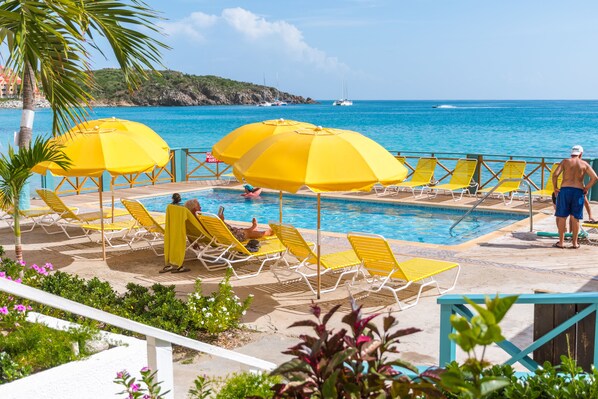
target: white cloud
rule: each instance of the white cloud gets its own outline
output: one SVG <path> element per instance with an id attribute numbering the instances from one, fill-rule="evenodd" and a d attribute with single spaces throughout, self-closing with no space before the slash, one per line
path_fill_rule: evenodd
<path id="1" fill-rule="evenodd" d="M 164 31 L 164 33 L 170 36 L 176 36 L 178 35 L 185 36 L 195 41 L 204 41 L 205 39 L 202 31 L 215 25 L 218 21 L 219 17 L 215 15 L 211 15 L 200 12 L 195 12 L 186 17 L 176 22 L 162 22 L 160 25 Z"/>
<path id="2" fill-rule="evenodd" d="M 223 10 L 221 16 L 195 12 L 184 18 L 177 21 L 160 23 L 162 28 L 166 34 L 172 37 L 181 36 L 196 42 L 206 42 L 205 31 L 219 24 L 224 28 L 231 28 L 251 42 L 259 42 L 261 48 L 265 45 L 284 55 L 293 61 L 308 64 L 328 71 L 345 72 L 350 69 L 335 57 L 328 56 L 325 52 L 309 45 L 305 40 L 302 32 L 295 26 L 285 21 L 269 21 L 264 18 L 245 9 L 238 7 Z"/>
<path id="3" fill-rule="evenodd" d="M 295 26 L 285 21 L 277 21 L 271 22 L 262 17 L 242 8 L 237 7 L 223 10 L 222 17 L 229 25 L 244 36 L 251 41 L 258 41 L 272 43 L 276 44 L 283 51 L 289 56 L 296 60 L 311 64 L 323 69 L 330 70 L 348 70 L 347 66 L 339 62 L 337 58 L 328 56 L 325 52 L 316 48 L 310 46 L 305 40 L 301 31 Z"/>

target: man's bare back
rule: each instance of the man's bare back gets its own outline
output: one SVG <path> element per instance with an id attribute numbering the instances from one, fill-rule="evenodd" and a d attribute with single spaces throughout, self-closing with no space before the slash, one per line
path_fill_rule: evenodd
<path id="1" fill-rule="evenodd" d="M 571 187 L 584 189 L 584 176 L 591 168 L 587 162 L 577 157 L 572 157 L 562 161 L 556 171 L 555 175 L 558 175 L 562 173 L 563 179 L 560 187 Z"/>

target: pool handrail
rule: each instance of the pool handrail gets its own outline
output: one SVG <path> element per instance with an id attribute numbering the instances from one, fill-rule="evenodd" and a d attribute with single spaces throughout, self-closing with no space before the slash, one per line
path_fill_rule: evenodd
<path id="1" fill-rule="evenodd" d="M 149 368 L 157 372 L 157 380 L 162 382 L 163 391 L 169 391 L 163 398 L 168 399 L 174 398 L 174 375 L 172 351 L 172 344 L 174 344 L 194 350 L 248 365 L 253 369 L 272 370 L 277 366 L 275 364 L 264 360 L 178 335 L 167 331 L 118 316 L 35 288 L 6 279 L 0 277 L 0 292 L 4 292 L 61 310 L 101 322 L 146 336 L 148 364 Z"/>
<path id="2" fill-rule="evenodd" d="M 449 229 L 449 234 L 452 234 L 453 229 L 466 217 L 472 212 L 498 188 L 503 184 L 509 182 L 516 182 L 518 181 L 527 185 L 527 191 L 529 198 L 529 212 L 530 228 L 530 232 L 533 232 L 533 211 L 532 204 L 531 185 L 526 178 L 514 178 L 512 179 L 506 179 L 502 180 L 481 198 L 463 215 L 459 219 L 453 223 Z"/>

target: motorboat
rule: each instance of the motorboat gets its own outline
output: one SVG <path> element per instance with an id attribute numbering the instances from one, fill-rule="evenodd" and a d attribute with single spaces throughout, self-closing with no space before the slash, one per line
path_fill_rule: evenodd
<path id="1" fill-rule="evenodd" d="M 259 107 L 269 107 L 273 105 L 272 103 L 265 101 L 263 101 L 259 103 L 256 105 Z"/>

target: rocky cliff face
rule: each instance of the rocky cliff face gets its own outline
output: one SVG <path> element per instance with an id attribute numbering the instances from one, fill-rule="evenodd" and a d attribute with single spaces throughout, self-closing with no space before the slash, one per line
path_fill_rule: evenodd
<path id="1" fill-rule="evenodd" d="M 312 99 L 277 91 L 276 89 L 270 87 L 235 81 L 214 76 L 195 76 L 172 71 L 161 71 L 159 75 L 153 75 L 139 88 L 133 92 L 129 92 L 126 87 L 120 71 L 112 69 L 104 69 L 93 72 L 99 87 L 92 92 L 96 100 L 95 105 L 132 106 L 186 106 L 209 105 L 255 105 L 265 101 L 271 102 L 278 98 L 290 104 L 303 104 L 316 103 Z"/>

